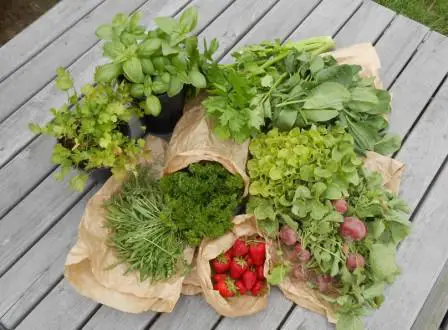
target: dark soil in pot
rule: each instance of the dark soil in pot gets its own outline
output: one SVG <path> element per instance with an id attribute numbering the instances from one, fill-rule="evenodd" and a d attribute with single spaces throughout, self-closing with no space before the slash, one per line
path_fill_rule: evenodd
<path id="1" fill-rule="evenodd" d="M 162 108 L 161 112 L 159 116 L 155 117 L 151 115 L 145 115 L 141 120 L 144 126 L 146 126 L 146 132 L 154 135 L 158 135 L 162 137 L 169 136 L 173 131 L 175 126 L 182 115 L 185 99 L 185 89 L 178 94 L 172 97 L 168 97 L 168 95 L 164 94 L 158 95 Z"/>

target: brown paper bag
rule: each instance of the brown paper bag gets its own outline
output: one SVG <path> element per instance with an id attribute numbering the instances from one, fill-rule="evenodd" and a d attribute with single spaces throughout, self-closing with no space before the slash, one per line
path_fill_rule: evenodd
<path id="1" fill-rule="evenodd" d="M 244 195 L 248 192 L 249 179 L 245 171 L 246 164 L 248 156 L 248 140 L 241 144 L 235 142 L 230 140 L 223 140 L 217 137 L 213 132 L 213 128 L 211 120 L 205 116 L 205 111 L 200 104 L 204 96 L 202 95 L 188 103 L 185 107 L 183 115 L 177 124 L 171 138 L 168 150 L 166 164 L 163 173 L 165 175 L 178 171 L 194 163 L 201 161 L 212 161 L 221 163 L 230 173 L 240 175 L 243 179 L 245 188 Z"/>
<path id="2" fill-rule="evenodd" d="M 64 273 L 66 278 L 79 293 L 101 303 L 125 312 L 138 313 L 150 310 L 161 312 L 171 312 L 180 296 L 184 275 L 180 274 L 173 277 L 166 281 L 153 283 L 148 280 L 141 282 L 136 272 L 124 274 L 127 269 L 127 265 L 119 264 L 111 269 L 107 268 L 118 263 L 114 250 L 107 245 L 108 230 L 104 226 L 104 213 L 103 202 L 108 199 L 120 188 L 122 180 L 112 177 L 104 185 L 88 202 L 79 227 L 78 240 L 67 256 Z M 149 137 L 146 142 L 151 149 L 152 160 L 158 160 L 157 163 L 149 161 L 154 164 L 155 168 L 161 170 L 167 144 L 159 138 Z M 190 264 L 195 250 L 188 247 L 184 252 L 184 258 Z"/>
<path id="3" fill-rule="evenodd" d="M 261 232 L 257 229 L 256 220 L 253 215 L 239 215 L 233 218 L 234 226 L 232 231 L 217 239 L 213 240 L 204 240 L 200 246 L 197 259 L 197 269 L 204 299 L 220 314 L 227 317 L 235 317 L 248 315 L 256 313 L 267 307 L 269 291 L 263 296 L 257 297 L 246 295 L 226 299 L 220 295 L 218 291 L 213 290 L 213 284 L 211 278 L 211 273 L 210 261 L 222 253 L 230 249 L 238 237 L 255 235 L 258 234 L 262 236 Z M 267 250 L 264 271 L 266 277 L 270 264 L 270 256 Z M 269 240 L 266 244 L 269 245 Z"/>
<path id="4" fill-rule="evenodd" d="M 196 295 L 202 292 L 202 289 L 200 283 L 199 276 L 197 272 L 197 267 L 196 262 L 197 260 L 196 255 L 193 260 L 192 267 L 191 271 L 189 273 L 185 278 L 182 285 L 182 289 L 181 293 L 184 295 Z"/>

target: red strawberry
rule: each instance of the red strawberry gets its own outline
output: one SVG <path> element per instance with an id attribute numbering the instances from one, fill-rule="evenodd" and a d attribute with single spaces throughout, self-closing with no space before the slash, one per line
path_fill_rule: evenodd
<path id="1" fill-rule="evenodd" d="M 216 283 L 220 282 L 221 281 L 225 281 L 227 279 L 228 275 L 226 274 L 215 274 L 212 276 L 212 280 Z"/>
<path id="2" fill-rule="evenodd" d="M 263 242 L 256 242 L 258 243 L 251 244 L 249 247 L 249 254 L 252 259 L 253 263 L 258 266 L 264 264 L 266 255 L 266 244 Z"/>
<path id="3" fill-rule="evenodd" d="M 231 259 L 229 255 L 227 253 L 219 255 L 217 258 L 211 260 L 211 264 L 215 273 L 221 274 L 224 273 L 228 271 L 230 267 L 230 263 Z"/>
<path id="4" fill-rule="evenodd" d="M 263 280 L 265 279 L 264 272 L 264 265 L 261 265 L 256 267 L 256 271 L 257 279 L 259 280 Z"/>
<path id="5" fill-rule="evenodd" d="M 231 278 L 235 279 L 239 279 L 242 275 L 248 268 L 247 262 L 241 257 L 236 257 L 238 258 L 233 258 L 231 262 L 230 263 L 230 274 Z"/>
<path id="6" fill-rule="evenodd" d="M 247 289 L 244 284 L 241 280 L 240 280 L 235 283 L 236 288 L 240 295 L 244 295 L 246 293 Z"/>
<path id="7" fill-rule="evenodd" d="M 242 275 L 242 280 L 245 286 L 250 291 L 257 281 L 257 276 L 255 272 L 256 271 L 248 270 Z"/>
<path id="8" fill-rule="evenodd" d="M 264 294 L 266 290 L 266 288 L 265 281 L 257 281 L 254 286 L 253 286 L 251 291 L 254 296 L 260 296 Z"/>
<path id="9" fill-rule="evenodd" d="M 240 239 L 237 239 L 233 245 L 232 250 L 231 248 L 231 253 L 233 257 L 245 256 L 248 252 L 248 248 L 246 242 Z"/>
<path id="10" fill-rule="evenodd" d="M 228 280 L 218 282 L 214 287 L 215 290 L 219 291 L 222 297 L 226 298 L 234 296 L 236 291 L 235 285 L 233 281 L 229 279 L 226 279 Z"/>
<path id="11" fill-rule="evenodd" d="M 252 258 L 248 255 L 246 255 L 244 259 L 245 259 L 249 267 L 254 265 Z"/>

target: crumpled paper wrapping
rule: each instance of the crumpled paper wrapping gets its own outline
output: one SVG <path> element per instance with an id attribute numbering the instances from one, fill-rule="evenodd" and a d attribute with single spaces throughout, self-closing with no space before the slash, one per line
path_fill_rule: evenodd
<path id="1" fill-rule="evenodd" d="M 165 167 L 162 174 L 166 175 L 178 171 L 189 166 L 190 164 L 202 161 L 211 161 L 218 162 L 224 166 L 230 173 L 240 175 L 243 179 L 245 188 L 244 195 L 248 193 L 249 178 L 245 170 L 248 154 L 249 139 L 240 145 L 234 141 L 219 139 L 213 132 L 213 125 L 211 120 L 206 117 L 204 108 L 200 104 L 205 95 L 201 95 L 190 102 L 185 106 L 184 113 L 175 128 L 171 138 L 167 154 Z"/>
<path id="2" fill-rule="evenodd" d="M 308 287 L 304 281 L 294 280 L 288 275 L 279 286 L 283 294 L 297 305 L 327 317 L 328 321 L 332 323 L 336 323 L 337 319 L 335 311 L 332 305 L 319 296 L 317 291 Z M 361 65 L 363 69 L 361 74 L 365 76 L 374 76 L 376 88 L 381 88 L 382 84 L 379 78 L 380 61 L 375 49 L 370 43 L 363 43 L 346 48 L 337 50 L 331 53 L 340 64 L 356 64 Z M 370 170 L 379 172 L 383 176 L 384 187 L 388 189 L 392 192 L 398 194 L 402 176 L 405 169 L 405 165 L 397 160 L 368 150 L 364 159 L 364 166 Z"/>
<path id="3" fill-rule="evenodd" d="M 182 285 L 182 289 L 181 293 L 184 295 L 197 295 L 201 293 L 202 291 L 199 278 L 197 271 L 196 260 L 196 255 L 193 260 L 192 267 L 191 271 L 189 273 L 185 278 Z"/>
<path id="4" fill-rule="evenodd" d="M 125 312 L 138 313 L 150 310 L 161 312 L 168 312 L 172 311 L 181 294 L 182 284 L 185 276 L 181 274 L 174 276 L 168 280 L 152 283 L 148 280 L 141 282 L 136 272 L 124 274 L 127 269 L 127 265 L 121 264 L 108 268 L 118 263 L 114 251 L 107 244 L 108 229 L 104 228 L 104 212 L 103 203 L 119 190 L 122 181 L 112 176 L 104 185 L 88 202 L 79 227 L 78 240 L 67 256 L 64 273 L 66 278 L 79 293 L 106 305 Z M 160 172 L 166 149 L 166 143 L 158 138 L 150 137 L 145 141 L 151 150 L 152 159 L 158 162 L 150 161 L 146 163 L 152 163 L 154 168 Z M 194 251 L 191 247 L 184 250 L 184 257 L 188 264 L 192 262 Z"/>
<path id="5" fill-rule="evenodd" d="M 220 314 L 227 317 L 235 317 L 248 315 L 256 313 L 267 307 L 269 291 L 264 295 L 259 297 L 245 295 L 237 297 L 225 298 L 220 295 L 218 291 L 213 290 L 212 275 L 210 264 L 210 260 L 214 259 L 220 254 L 230 249 L 238 237 L 257 235 L 263 236 L 257 227 L 256 220 L 253 215 L 238 215 L 233 218 L 234 227 L 232 231 L 217 239 L 213 240 L 205 240 L 200 244 L 197 260 L 197 271 L 202 289 L 202 294 L 205 300 Z M 265 277 L 270 267 L 270 257 L 269 250 L 267 247 L 264 269 Z M 266 240 L 268 246 L 270 242 Z"/>

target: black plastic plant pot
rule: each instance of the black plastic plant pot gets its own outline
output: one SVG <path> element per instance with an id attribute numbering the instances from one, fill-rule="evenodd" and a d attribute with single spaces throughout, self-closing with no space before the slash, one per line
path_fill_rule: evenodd
<path id="1" fill-rule="evenodd" d="M 167 93 L 158 95 L 158 97 L 161 103 L 161 113 L 156 117 L 151 115 L 147 115 L 143 116 L 142 121 L 143 124 L 146 128 L 146 132 L 155 135 L 164 136 L 171 134 L 182 115 L 185 99 L 185 89 L 178 94 L 172 97 L 168 97 Z"/>
<path id="2" fill-rule="evenodd" d="M 88 173 L 90 177 L 94 182 L 102 184 L 106 182 L 112 175 L 111 168 L 107 167 L 96 168 L 88 170 L 84 170 L 86 165 L 87 164 L 81 163 L 77 166 L 78 169 Z M 123 123 L 118 124 L 118 127 L 121 133 L 126 136 L 131 137 L 131 129 L 128 123 Z M 58 138 L 58 143 L 61 143 L 65 148 L 71 148 L 70 144 L 71 143 Z"/>

